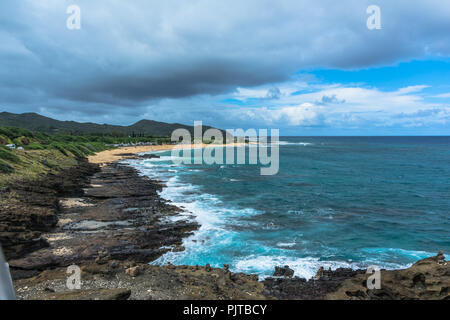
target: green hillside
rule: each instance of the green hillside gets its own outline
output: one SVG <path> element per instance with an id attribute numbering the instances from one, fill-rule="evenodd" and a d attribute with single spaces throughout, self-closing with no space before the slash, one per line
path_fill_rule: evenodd
<path id="1" fill-rule="evenodd" d="M 115 144 L 130 145 L 143 144 L 147 143 L 156 144 L 170 143 L 170 138 L 166 137 L 145 137 L 119 136 L 95 134 L 85 134 L 81 135 L 58 133 L 49 134 L 44 132 L 32 131 L 26 129 L 15 127 L 0 127 L 0 181 L 6 178 L 1 174 L 8 174 L 15 173 L 21 175 L 28 176 L 39 173 L 48 172 L 44 169 L 52 169 L 61 167 L 67 161 L 71 162 L 75 159 L 84 158 L 97 152 L 113 148 Z"/>
<path id="2" fill-rule="evenodd" d="M 171 124 L 148 120 L 142 120 L 130 126 L 121 126 L 104 124 L 88 123 L 81 123 L 73 121 L 61 121 L 53 119 L 34 113 L 17 114 L 5 112 L 0 112 L 0 127 L 18 127 L 37 132 L 43 132 L 52 134 L 57 133 L 62 133 L 78 135 L 89 134 L 102 134 L 116 136 L 124 135 L 129 136 L 157 136 L 162 137 L 170 136 L 175 129 L 184 128 L 188 130 L 193 134 L 193 127 L 180 124 Z M 211 127 L 204 126 L 204 130 Z"/>

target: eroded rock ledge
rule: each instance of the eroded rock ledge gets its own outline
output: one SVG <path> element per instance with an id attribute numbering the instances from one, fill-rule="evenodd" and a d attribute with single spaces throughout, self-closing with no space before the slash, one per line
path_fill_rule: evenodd
<path id="1" fill-rule="evenodd" d="M 193 221 L 181 220 L 174 222 L 167 218 L 177 214 L 180 210 L 160 198 L 157 193 L 163 187 L 160 183 L 140 176 L 130 167 L 115 163 L 103 167 L 91 177 L 81 192 L 71 193 L 77 197 L 60 198 L 59 204 L 53 203 L 50 213 L 58 215 L 52 218 L 52 222 L 40 235 L 40 240 L 47 245 L 19 257 L 9 260 L 14 278 L 19 278 L 52 268 L 64 267 L 89 261 L 106 262 L 114 259 L 121 261 L 130 260 L 136 263 L 143 263 L 152 261 L 173 248 L 181 245 L 183 239 L 199 226 Z M 39 195 L 31 194 L 30 195 L 39 199 Z"/>
<path id="2" fill-rule="evenodd" d="M 70 196 L 75 197 L 83 195 L 83 187 L 89 183 L 89 177 L 99 170 L 99 166 L 88 163 L 85 159 L 80 159 L 78 165 L 70 169 L 64 170 L 59 174 L 49 174 L 33 180 L 20 179 L 10 183 L 0 190 L 0 241 L 7 259 L 15 259 L 33 251 L 49 246 L 48 242 L 42 237 L 43 233 L 53 231 L 58 221 L 58 214 L 60 210 L 59 199 L 63 196 Z"/>

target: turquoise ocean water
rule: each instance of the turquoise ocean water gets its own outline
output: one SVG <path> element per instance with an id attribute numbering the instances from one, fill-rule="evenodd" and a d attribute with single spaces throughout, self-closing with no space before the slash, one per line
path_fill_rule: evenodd
<path id="1" fill-rule="evenodd" d="M 362 268 L 372 265 L 390 269 L 405 267 L 422 258 L 437 254 L 438 249 L 450 254 L 450 137 L 281 137 L 280 142 L 280 171 L 276 176 L 260 176 L 260 165 L 174 165 L 168 152 L 159 152 L 160 159 L 127 160 L 144 175 L 164 181 L 167 186 L 160 195 L 186 210 L 184 215 L 175 219 L 196 219 L 201 225 L 200 229 L 184 241 L 185 251 L 176 253 L 169 252 L 154 263 L 164 264 L 170 261 L 175 264 L 204 265 L 208 263 L 217 268 L 229 263 L 231 271 L 256 273 L 263 277 L 271 275 L 275 265 L 288 265 L 295 270 L 296 275 L 308 278 L 314 275 L 320 266 L 335 268 L 340 267 Z"/>

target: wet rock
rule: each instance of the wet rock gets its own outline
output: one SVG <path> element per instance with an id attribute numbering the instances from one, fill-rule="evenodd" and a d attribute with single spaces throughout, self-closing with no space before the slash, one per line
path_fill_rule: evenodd
<path id="1" fill-rule="evenodd" d="M 322 267 L 320 267 L 315 276 L 314 279 L 318 280 L 319 279 L 323 277 L 324 275 L 324 268 Z"/>
<path id="2" fill-rule="evenodd" d="M 160 157 L 160 156 L 153 154 L 146 154 L 142 155 L 139 155 L 139 158 L 142 159 L 159 159 Z"/>
<path id="3" fill-rule="evenodd" d="M 294 270 L 290 269 L 287 265 L 283 267 L 276 266 L 275 269 L 273 276 L 279 277 L 292 278 L 294 274 Z"/>
<path id="4" fill-rule="evenodd" d="M 140 155 L 133 153 L 121 153 L 116 155 L 126 159 L 154 159 L 154 158 L 158 159 L 161 157 L 155 154 L 146 154 Z"/>
<path id="5" fill-rule="evenodd" d="M 181 245 L 180 246 L 176 246 L 176 247 L 172 249 L 172 252 L 180 252 L 185 251 L 185 247 Z"/>

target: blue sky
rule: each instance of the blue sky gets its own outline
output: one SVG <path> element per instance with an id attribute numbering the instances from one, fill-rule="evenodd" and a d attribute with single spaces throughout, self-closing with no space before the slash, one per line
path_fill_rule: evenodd
<path id="1" fill-rule="evenodd" d="M 422 60 L 413 60 L 406 62 L 400 62 L 386 66 L 376 66 L 355 70 L 321 69 L 311 71 L 317 79 L 324 82 L 349 84 L 366 83 L 372 86 L 387 90 L 397 88 L 404 86 L 411 86 L 422 82 L 431 86 L 437 90 L 441 89 L 447 91 L 450 87 L 450 59 L 446 58 L 437 58 L 429 57 Z"/>
<path id="2" fill-rule="evenodd" d="M 450 135 L 450 3 L 439 0 L 350 0 L 334 1 L 280 0 L 178 1 L 60 0 L 2 0 L 0 8 L 0 111 L 17 112 L 36 112 L 56 119 L 128 125 L 144 118 L 168 122 L 191 124 L 196 120 L 221 128 L 279 128 L 282 135 Z M 366 23 L 368 17 L 367 6 L 377 4 L 381 11 L 381 30 L 368 30 Z M 70 30 L 65 26 L 68 18 L 67 6 L 77 4 L 81 13 L 81 30 Z"/>
<path id="3" fill-rule="evenodd" d="M 283 121 L 293 124 L 284 127 L 285 135 L 297 135 L 300 126 L 302 134 L 311 135 L 449 135 L 448 108 L 450 101 L 450 59 L 439 57 L 429 57 L 423 60 L 414 60 L 396 63 L 388 66 L 380 66 L 351 70 L 320 68 L 300 71 L 293 76 L 293 80 L 271 86 L 280 89 L 280 96 L 274 101 L 265 97 L 270 88 L 261 88 L 253 92 L 255 97 L 251 97 L 251 93 L 245 93 L 249 97 L 227 98 L 221 101 L 233 106 L 258 110 L 258 105 L 265 105 L 267 110 L 278 110 L 284 103 L 289 109 L 297 104 L 312 103 L 311 108 L 330 106 L 339 109 L 338 114 L 359 117 L 356 121 L 361 124 L 365 122 L 365 126 L 337 120 L 333 124 L 325 125 L 326 117 L 318 119 L 314 115 L 296 120 L 295 115 L 301 113 L 302 108 L 286 110 L 286 115 L 290 118 Z M 357 105 L 352 104 L 353 100 L 360 101 Z M 379 106 L 370 113 L 374 105 Z M 378 101 L 385 100 L 385 105 Z M 328 111 L 329 118 L 333 111 Z"/>

